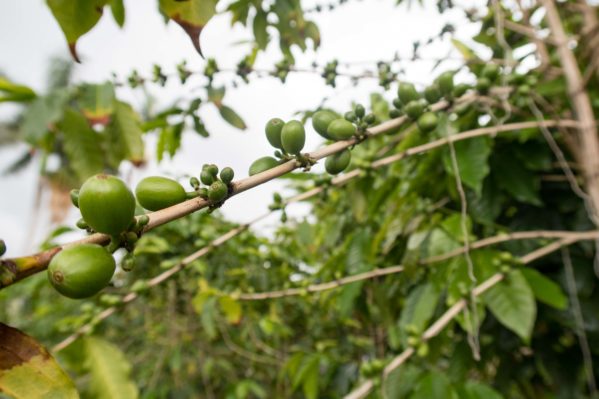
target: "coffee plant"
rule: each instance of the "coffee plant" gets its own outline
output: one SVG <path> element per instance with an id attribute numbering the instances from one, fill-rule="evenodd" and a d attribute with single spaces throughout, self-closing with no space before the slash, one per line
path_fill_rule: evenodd
<path id="1" fill-rule="evenodd" d="M 85 237 L 66 243 L 61 235 L 74 229 L 66 225 L 51 233 L 38 254 L 4 257 L 9 241 L 0 241 L 0 397 L 23 398 L 386 398 L 519 398 L 598 398 L 599 354 L 599 142 L 595 112 L 599 112 L 599 9 L 586 1 L 489 1 L 485 8 L 464 8 L 451 0 L 437 0 L 435 12 L 460 11 L 479 29 L 469 42 L 457 39 L 454 25 L 444 25 L 438 35 L 413 43 L 411 57 L 392 56 L 357 75 L 340 59 L 306 68 L 296 67 L 296 56 L 322 42 L 318 26 L 308 18 L 316 12 L 334 12 L 348 0 L 306 7 L 297 0 L 254 1 L 161 0 L 156 3 L 166 22 L 180 25 L 201 55 L 200 33 L 218 9 L 252 33 L 251 52 L 230 69 L 208 57 L 202 70 L 154 65 L 149 76 L 133 71 L 126 77 L 114 76 L 100 84 L 70 82 L 70 65 L 57 63 L 45 94 L 0 76 L 0 101 L 20 104 L 20 115 L 5 126 L 11 140 L 26 143 L 29 149 L 6 172 L 16 173 L 35 158 L 40 159 L 40 176 L 68 191 Z M 325 105 L 298 112 L 292 120 L 274 114 L 258 129 L 248 127 L 240 115 L 224 102 L 226 91 L 260 78 L 286 79 L 297 72 L 321 75 L 323 84 L 335 87 L 343 80 L 375 79 L 381 87 L 368 98 L 357 98 L 348 109 L 332 109 Z M 210 136 L 198 110 L 212 105 L 226 122 L 270 144 L 273 153 L 257 155 L 247 172 L 201 161 L 184 176 L 146 176 L 133 188 L 117 175 L 122 164 L 144 167 L 146 136 L 157 135 L 156 160 L 177 156 L 184 133 Z M 80 62 L 76 43 L 109 11 L 121 27 L 127 14 L 122 0 L 67 1 L 47 0 L 74 60 Z M 227 221 L 219 211 L 229 199 L 277 178 L 286 180 L 294 195 L 274 194 L 266 213 L 243 225 Z M 137 90 L 148 85 L 163 86 L 174 78 L 194 96 L 160 111 L 139 110 L 118 97 L 119 89 Z M 402 64 L 422 61 L 421 48 L 441 41 L 450 42 L 462 59 L 459 66 L 446 69 L 443 56 L 434 61 L 430 81 L 416 84 L 405 77 Z M 255 60 L 274 41 L 283 58 L 269 69 L 255 69 Z M 254 225 L 274 214 L 281 220 L 267 238 Z M 287 208 L 306 203 L 311 211 L 304 217 L 288 217 Z M 233 85 L 216 86 L 214 77 L 221 74 L 231 77 Z M 324 142 L 317 148 L 305 148 L 310 134 Z M 421 5 L 399 0 L 403 13 Z M 48 167 L 48 158 L 58 159 L 58 166 Z"/>

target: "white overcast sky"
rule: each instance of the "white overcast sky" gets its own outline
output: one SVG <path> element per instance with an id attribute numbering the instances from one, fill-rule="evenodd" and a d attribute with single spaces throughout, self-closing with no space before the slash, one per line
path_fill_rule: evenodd
<path id="1" fill-rule="evenodd" d="M 247 123 L 248 130 L 241 132 L 225 124 L 213 108 L 206 106 L 201 113 L 212 135 L 208 140 L 191 133 L 184 136 L 183 149 L 172 161 L 168 160 L 158 165 L 154 162 L 153 139 L 146 151 L 150 162 L 146 169 L 135 172 L 131 184 L 148 174 L 170 174 L 199 173 L 202 163 L 215 163 L 220 166 L 233 166 L 237 178 L 247 176 L 247 168 L 255 158 L 273 153 L 263 134 L 264 122 L 275 116 L 289 120 L 295 111 L 315 108 L 324 96 L 331 96 L 329 106 L 345 112 L 353 99 L 368 104 L 369 93 L 380 90 L 375 80 L 364 81 L 357 87 L 350 87 L 348 80 L 340 79 L 337 89 L 326 86 L 319 75 L 290 74 L 285 86 L 273 78 L 252 79 L 250 84 L 228 89 L 224 102 L 237 110 Z M 455 12 L 439 16 L 432 1 L 426 1 L 424 9 L 415 3 L 409 8 L 395 5 L 395 0 L 351 0 L 335 11 L 309 15 L 321 29 L 322 45 L 318 52 L 296 53 L 298 64 L 307 66 L 316 61 L 322 64 L 336 58 L 343 62 L 371 61 L 360 65 L 360 69 L 374 69 L 376 60 L 392 58 L 395 52 L 409 57 L 413 41 L 427 38 L 437 33 L 446 22 L 453 22 L 458 27 L 458 37 L 466 39 L 477 29 Z M 100 82 L 110 78 L 112 72 L 124 77 L 134 69 L 145 75 L 150 75 L 152 64 L 158 63 L 167 71 L 172 71 L 181 60 L 186 60 L 191 69 L 202 70 L 204 64 L 181 29 L 173 23 L 165 24 L 157 9 L 156 1 L 125 0 L 126 24 L 122 30 L 115 24 L 108 10 L 98 25 L 79 41 L 78 48 L 83 63 L 75 67 L 74 77 L 78 81 Z M 0 70 L 14 81 L 28 85 L 37 90 L 44 90 L 48 61 L 53 56 L 67 56 L 66 45 L 60 29 L 42 0 L 0 1 Z M 0 177 L 0 237 L 6 240 L 10 255 L 18 255 L 34 249 L 50 229 L 47 212 L 42 212 L 36 234 L 31 238 L 28 233 L 37 178 L 37 164 L 16 175 Z M 250 38 L 250 32 L 239 26 L 231 28 L 228 14 L 215 16 L 202 33 L 202 45 L 205 56 L 215 58 L 222 68 L 233 68 L 248 51 L 248 46 L 237 43 Z M 230 199 L 221 210 L 231 220 L 245 222 L 266 210 L 274 190 L 281 190 L 284 183 L 272 182 Z M 149 85 L 161 105 L 167 105 L 179 97 L 189 98 L 193 95 L 194 85 L 170 84 L 165 88 Z M 438 72 L 431 72 L 432 63 L 404 64 L 407 79 L 417 82 L 429 82 Z M 270 68 L 281 56 L 275 41 L 258 60 L 257 67 Z M 0 170 L 17 157 L 23 146 L 0 148 Z M 452 47 L 447 41 L 422 50 L 426 57 L 444 57 Z M 122 88 L 118 93 L 121 98 L 138 103 L 142 98 L 141 92 Z M 312 149 L 321 144 L 320 138 L 310 128 L 306 149 Z M 0 118 L 11 114 L 15 108 L 0 105 Z M 265 229 L 277 222 L 273 217 L 259 228 Z M 77 212 L 72 211 L 69 223 L 77 219 Z M 231 79 L 232 75 L 218 77 L 218 81 Z M 482 1 L 465 1 L 469 6 Z M 303 3 L 309 7 L 317 3 L 312 1 Z"/>

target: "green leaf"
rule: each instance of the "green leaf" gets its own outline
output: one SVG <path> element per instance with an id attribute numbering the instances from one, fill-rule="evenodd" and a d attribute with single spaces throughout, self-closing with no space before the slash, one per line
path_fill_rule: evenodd
<path id="1" fill-rule="evenodd" d="M 484 302 L 496 318 L 506 327 L 514 332 L 525 342 L 529 342 L 536 316 L 536 304 L 533 291 L 529 285 L 523 274 L 520 270 L 513 270 L 508 274 L 504 280 L 491 288 L 483 295 Z"/>
<path id="2" fill-rule="evenodd" d="M 312 40 L 314 49 L 318 48 L 319 47 L 321 42 L 321 38 L 320 31 L 318 27 L 315 23 L 311 21 L 307 21 L 304 28 L 304 34 L 306 38 L 310 38 Z"/>
<path id="3" fill-rule="evenodd" d="M 121 27 L 123 27 L 125 22 L 125 10 L 123 2 L 123 0 L 111 0 L 110 2 L 111 12 L 116 23 Z"/>
<path id="4" fill-rule="evenodd" d="M 445 374 L 433 371 L 428 373 L 425 377 L 420 380 L 415 389 L 413 394 L 410 397 L 410 399 L 433 399 L 431 398 L 440 399 L 458 399 L 458 397 Z"/>
<path id="5" fill-rule="evenodd" d="M 102 84 L 85 84 L 80 87 L 81 95 L 79 103 L 83 113 L 93 125 L 94 123 L 107 124 L 114 108 L 115 93 L 112 83 L 108 82 Z"/>
<path id="6" fill-rule="evenodd" d="M 268 24 L 267 17 L 267 13 L 259 9 L 256 14 L 253 21 L 253 31 L 256 42 L 259 48 L 264 50 L 267 46 L 269 40 L 269 36 L 267 30 Z"/>
<path id="7" fill-rule="evenodd" d="M 119 348 L 112 344 L 102 339 L 95 337 L 84 337 L 84 341 L 86 369 L 89 371 L 91 378 L 88 389 L 90 396 L 96 399 L 136 399 L 139 395 L 138 390 L 136 386 L 130 378 L 131 370 L 131 365 Z"/>
<path id="8" fill-rule="evenodd" d="M 70 96 L 66 90 L 57 90 L 45 96 L 36 98 L 27 109 L 24 114 L 22 123 L 20 129 L 20 133 L 27 142 L 36 146 L 52 125 L 61 119 L 64 111 L 64 107 Z"/>
<path id="9" fill-rule="evenodd" d="M 477 196 L 481 195 L 484 178 L 489 174 L 489 169 L 488 160 L 491 153 L 491 140 L 487 137 L 478 137 L 467 140 L 456 142 L 454 146 L 457 163 L 458 168 L 462 182 L 476 192 Z M 442 137 L 446 137 L 456 133 L 457 131 L 446 116 L 442 115 L 439 121 L 439 131 Z M 448 147 L 444 152 L 443 158 L 445 169 L 448 173 L 455 176 L 455 172 L 453 167 L 450 150 Z"/>
<path id="10" fill-rule="evenodd" d="M 0 77 L 0 102 L 6 102 L 10 101 L 15 102 L 28 102 L 36 98 L 36 93 L 30 88 L 24 85 L 14 84 L 16 83 L 11 82 L 5 78 Z"/>
<path id="11" fill-rule="evenodd" d="M 79 38 L 93 28 L 102 16 L 104 4 L 105 6 L 108 0 L 47 0 L 47 3 L 52 13 L 59 24 L 67 40 L 71 54 L 76 61 L 80 62 L 76 49 L 76 43 Z"/>
<path id="12" fill-rule="evenodd" d="M 533 268 L 523 268 L 521 271 L 533 291 L 535 296 L 539 301 L 556 308 L 560 310 L 565 310 L 568 305 L 568 299 L 559 285 Z"/>
<path id="13" fill-rule="evenodd" d="M 89 177 L 102 171 L 104 167 L 102 153 L 98 147 L 99 136 L 89 125 L 85 117 L 81 114 L 71 109 L 67 109 L 61 122 L 60 125 L 64 138 L 64 149 L 69 160 L 71 169 L 75 172 L 80 181 L 84 181 Z"/>
<path id="14" fill-rule="evenodd" d="M 225 105 L 222 105 L 218 108 L 219 112 L 223 119 L 231 125 L 241 130 L 245 130 L 247 127 L 243 120 L 234 110 L 229 107 Z"/>
<path id="15" fill-rule="evenodd" d="M 433 315 L 439 299 L 440 293 L 430 282 L 416 287 L 408 296 L 400 317 L 399 324 L 400 330 L 404 336 L 404 343 L 409 329 L 411 333 L 421 333 L 426 327 L 428 322 Z"/>
<path id="16" fill-rule="evenodd" d="M 292 389 L 295 390 L 301 385 L 306 398 L 310 399 L 314 399 L 318 397 L 318 383 L 319 377 L 320 357 L 317 355 L 311 355 L 303 358 L 303 361 L 293 380 Z"/>
<path id="17" fill-rule="evenodd" d="M 108 157 L 113 167 L 117 168 L 121 160 L 125 159 L 130 161 L 136 165 L 143 163 L 144 159 L 144 143 L 142 138 L 143 132 L 140 125 L 140 120 L 138 115 L 129 104 L 119 101 L 114 101 L 114 112 L 110 124 L 106 130 L 109 148 Z"/>
<path id="18" fill-rule="evenodd" d="M 500 187 L 508 193 L 512 195 L 516 200 L 538 206 L 542 205 L 538 192 L 540 187 L 540 180 L 520 162 L 514 161 L 513 157 L 506 153 L 498 154 L 494 154 L 493 168 L 495 172 L 493 175 Z"/>
<path id="19" fill-rule="evenodd" d="M 405 398 L 414 388 L 418 380 L 422 374 L 422 370 L 408 363 L 401 366 L 393 370 L 383 382 L 383 389 L 385 392 L 387 398 Z"/>
<path id="20" fill-rule="evenodd" d="M 16 329 L 0 323 L 0 392 L 16 399 L 49 398 L 66 399 L 79 398 L 76 388 L 71 380 L 45 348 L 40 345 L 36 340 Z"/>
<path id="21" fill-rule="evenodd" d="M 233 297 L 225 296 L 223 297 L 219 297 L 218 301 L 221 308 L 227 319 L 230 324 L 237 324 L 241 320 L 242 312 L 242 308 L 239 302 L 232 298 Z"/>
<path id="22" fill-rule="evenodd" d="M 170 0 L 159 0 L 160 10 L 168 17 L 180 25 L 190 38 L 198 53 L 202 54 L 200 42 L 200 35 L 202 30 L 215 13 L 217 0 L 188 0 L 184 1 Z"/>
<path id="23" fill-rule="evenodd" d="M 208 100 L 213 103 L 218 107 L 220 107 L 223 99 L 225 95 L 226 90 L 224 86 L 219 88 L 209 86 L 207 89 Z"/>
<path id="24" fill-rule="evenodd" d="M 503 399 L 503 396 L 496 391 L 492 388 L 485 384 L 479 382 L 471 381 L 467 381 L 464 385 L 460 391 L 460 399 Z"/>

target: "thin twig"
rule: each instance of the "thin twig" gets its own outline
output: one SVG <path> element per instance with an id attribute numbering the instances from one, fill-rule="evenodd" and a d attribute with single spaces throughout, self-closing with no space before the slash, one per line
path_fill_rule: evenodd
<path id="1" fill-rule="evenodd" d="M 578 338 L 581 351 L 583 357 L 584 365 L 588 388 L 592 398 L 597 398 L 597 387 L 594 375 L 594 369 L 591 352 L 584 326 L 585 325 L 581 307 L 579 302 L 574 272 L 569 250 L 568 248 L 562 248 L 562 257 L 565 271 L 567 287 L 575 323 L 575 331 Z"/>

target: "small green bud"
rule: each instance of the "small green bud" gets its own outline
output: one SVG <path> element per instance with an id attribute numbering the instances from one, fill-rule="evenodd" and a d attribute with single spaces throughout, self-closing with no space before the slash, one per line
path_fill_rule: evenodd
<path id="1" fill-rule="evenodd" d="M 221 170 L 220 177 L 223 183 L 228 184 L 232 181 L 234 177 L 234 173 L 233 169 L 229 167 L 226 167 Z"/>
<path id="2" fill-rule="evenodd" d="M 365 109 L 361 104 L 357 104 L 354 109 L 354 111 L 355 115 L 359 118 L 362 118 L 365 114 Z"/>
<path id="3" fill-rule="evenodd" d="M 74 189 L 70 191 L 70 197 L 71 201 L 75 207 L 79 207 L 78 203 L 79 197 L 79 190 L 75 189 Z"/>
<path id="4" fill-rule="evenodd" d="M 197 190 L 199 188 L 200 184 L 199 179 L 195 177 L 191 177 L 189 182 L 192 187 Z"/>
<path id="5" fill-rule="evenodd" d="M 82 217 L 76 222 L 76 226 L 80 229 L 84 230 L 89 228 L 89 226 Z"/>
<path id="6" fill-rule="evenodd" d="M 350 122 L 353 122 L 357 120 L 356 114 L 352 111 L 349 111 L 345 113 L 344 116 L 345 119 Z"/>

